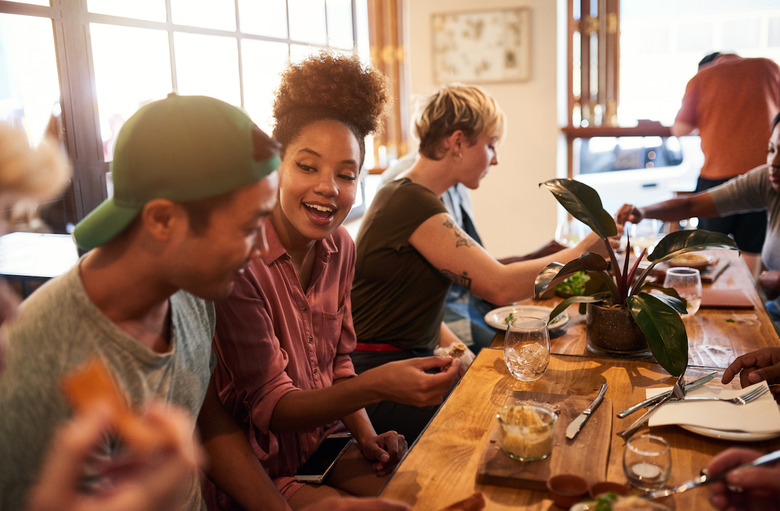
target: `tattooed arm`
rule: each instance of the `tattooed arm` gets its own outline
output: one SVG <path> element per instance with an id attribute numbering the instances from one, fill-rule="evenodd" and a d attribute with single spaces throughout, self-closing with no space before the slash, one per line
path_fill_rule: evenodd
<path id="1" fill-rule="evenodd" d="M 594 234 L 588 235 L 579 245 L 541 258 L 504 264 L 497 260 L 460 228 L 448 213 L 440 213 L 428 219 L 413 232 L 409 239 L 410 244 L 433 265 L 454 282 L 460 284 L 486 300 L 499 305 L 507 304 L 533 296 L 534 280 L 539 272 L 548 264 L 554 261 L 566 262 L 578 257 L 582 252 L 591 251 L 606 254 L 603 242 Z"/>

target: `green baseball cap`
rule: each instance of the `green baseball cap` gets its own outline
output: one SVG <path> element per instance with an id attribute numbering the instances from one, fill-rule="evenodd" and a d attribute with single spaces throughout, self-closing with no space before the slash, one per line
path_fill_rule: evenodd
<path id="1" fill-rule="evenodd" d="M 73 233 L 77 245 L 83 249 L 90 249 L 107 243 L 129 225 L 147 202 L 158 197 L 184 202 L 215 196 L 260 180 L 275 170 L 280 164 L 278 143 L 269 137 L 240 109 L 214 98 L 202 96 L 182 96 L 172 93 L 165 99 L 150 103 L 142 107 L 125 122 L 117 136 L 113 161 L 110 166 L 114 190 L 113 194 L 77 224 Z"/>

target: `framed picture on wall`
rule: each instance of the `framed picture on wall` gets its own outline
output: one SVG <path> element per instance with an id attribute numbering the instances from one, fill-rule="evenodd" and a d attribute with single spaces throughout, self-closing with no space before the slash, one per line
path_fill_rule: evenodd
<path id="1" fill-rule="evenodd" d="M 503 82 L 508 81 L 528 81 L 531 77 L 530 52 L 530 9 L 526 7 L 465 12 L 436 13 L 432 15 L 433 59 L 434 80 L 438 83 L 458 82 L 469 83 Z"/>

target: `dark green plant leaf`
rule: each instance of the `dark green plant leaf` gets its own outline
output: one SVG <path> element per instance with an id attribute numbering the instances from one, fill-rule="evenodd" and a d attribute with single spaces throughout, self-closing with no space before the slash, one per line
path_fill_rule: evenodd
<path id="1" fill-rule="evenodd" d="M 673 288 L 668 288 L 663 286 L 659 284 L 651 283 L 645 283 L 639 291 L 645 291 L 656 290 L 664 294 L 685 302 L 687 301 L 684 298 L 680 297 L 678 292 Z"/>
<path id="2" fill-rule="evenodd" d="M 651 351 L 659 364 L 673 376 L 680 376 L 687 366 L 688 354 L 688 341 L 685 327 L 678 313 L 661 299 L 644 291 L 627 298 L 626 302 L 633 317 L 645 335 Z"/>
<path id="3" fill-rule="evenodd" d="M 574 217 L 587 225 L 602 239 L 617 235 L 617 228 L 613 217 L 604 209 L 598 193 L 591 187 L 579 181 L 571 179 L 553 179 L 539 184 L 544 186 L 550 190 L 561 205 Z"/>
<path id="4" fill-rule="evenodd" d="M 586 283 L 584 295 L 591 296 L 595 295 L 597 293 L 608 292 L 613 296 L 611 296 L 613 303 L 617 301 L 619 294 L 613 278 L 610 274 L 603 272 L 590 271 L 586 273 L 591 279 Z"/>
<path id="5" fill-rule="evenodd" d="M 593 296 L 574 296 L 565 299 L 556 306 L 551 312 L 549 316 L 549 321 L 551 321 L 566 309 L 571 303 L 594 303 L 603 301 L 610 298 L 611 294 L 609 293 L 600 293 Z"/>
<path id="6" fill-rule="evenodd" d="M 661 294 L 655 293 L 651 295 L 661 301 L 673 309 L 680 314 L 687 314 L 687 300 L 679 296 L 679 295 L 674 289 L 662 287 L 658 289 L 668 294 Z"/>
<path id="7" fill-rule="evenodd" d="M 560 263 L 554 262 L 547 265 L 536 277 L 534 288 L 535 297 L 539 298 L 549 287 L 562 281 L 578 271 L 603 271 L 607 266 L 605 259 L 601 256 L 594 253 L 586 252 L 576 259 L 564 265 Z"/>
<path id="8" fill-rule="evenodd" d="M 673 232 L 667 235 L 658 243 L 653 251 L 648 257 L 648 261 L 658 263 L 672 258 L 685 253 L 699 250 L 720 248 L 737 250 L 737 247 L 733 239 L 724 234 L 698 229 L 696 230 L 683 230 Z"/>

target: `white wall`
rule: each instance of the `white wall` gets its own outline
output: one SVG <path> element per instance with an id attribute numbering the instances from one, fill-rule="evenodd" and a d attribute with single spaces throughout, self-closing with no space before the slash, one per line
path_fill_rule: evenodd
<path id="1" fill-rule="evenodd" d="M 503 1 L 499 0 L 406 0 L 409 44 L 407 55 L 411 71 L 411 94 L 429 94 L 439 85 L 433 82 L 431 18 L 432 13 L 467 11 L 496 8 L 529 6 L 531 19 L 531 79 L 526 82 L 480 84 L 498 101 L 508 118 L 508 132 L 499 149 L 500 162 L 482 182 L 479 189 L 472 192 L 477 226 L 485 244 L 494 256 L 500 257 L 528 252 L 551 239 L 556 226 L 557 203 L 549 192 L 538 187 L 538 183 L 556 177 L 556 155 L 559 131 L 556 119 L 557 63 L 556 0 Z"/>

